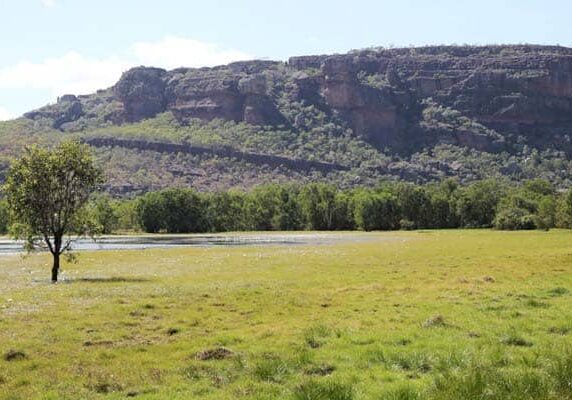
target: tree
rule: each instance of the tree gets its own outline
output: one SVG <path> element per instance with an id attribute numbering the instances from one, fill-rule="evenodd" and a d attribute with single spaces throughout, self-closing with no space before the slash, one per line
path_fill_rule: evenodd
<path id="1" fill-rule="evenodd" d="M 100 195 L 91 202 L 91 212 L 95 221 L 98 225 L 102 234 L 111 234 L 117 229 L 119 222 L 119 216 L 114 205 L 114 204 L 108 195 Z"/>
<path id="2" fill-rule="evenodd" d="M 302 217 L 298 199 L 298 188 L 292 185 L 285 186 L 278 186 L 276 189 L 276 195 L 278 202 L 272 224 L 275 229 L 280 230 L 297 230 L 302 229 Z"/>
<path id="3" fill-rule="evenodd" d="M 246 225 L 249 230 L 263 230 L 265 231 L 274 229 L 273 220 L 277 212 L 279 204 L 279 199 L 276 185 L 264 185 L 256 188 L 245 197 L 244 204 L 244 210 Z"/>
<path id="4" fill-rule="evenodd" d="M 354 209 L 355 223 L 358 228 L 366 231 L 377 230 L 390 230 L 397 229 L 400 217 L 399 208 L 397 200 L 391 193 L 385 192 L 377 192 L 366 190 L 359 190 L 354 197 Z"/>
<path id="5" fill-rule="evenodd" d="M 71 248 L 72 236 L 81 237 L 93 232 L 85 211 L 85 206 L 91 194 L 103 180 L 101 170 L 95 166 L 88 147 L 69 140 L 52 149 L 35 146 L 26 148 L 23 156 L 11 165 L 5 186 L 6 196 L 11 213 L 14 219 L 13 232 L 16 237 L 26 240 L 26 248 L 30 251 L 39 247 L 47 247 L 53 256 L 53 264 L 51 274 L 52 281 L 57 283 L 60 266 L 60 256 Z"/>
<path id="6" fill-rule="evenodd" d="M 129 199 L 125 200 L 117 200 L 114 205 L 114 211 L 117 218 L 117 224 L 115 228 L 123 230 L 140 230 L 141 226 L 139 222 L 139 217 L 137 213 L 137 200 Z"/>
<path id="7" fill-rule="evenodd" d="M 438 184 L 431 184 L 426 187 L 427 193 L 430 199 L 430 216 L 429 227 L 441 229 L 444 228 L 453 228 L 459 226 L 459 219 L 456 208 L 459 185 L 455 180 L 449 178 Z"/>
<path id="8" fill-rule="evenodd" d="M 136 205 L 136 212 L 138 216 L 139 223 L 145 232 L 150 233 L 157 233 L 163 228 L 164 224 L 166 209 L 165 211 L 163 195 L 159 192 L 150 192 L 139 198 Z"/>
<path id="9" fill-rule="evenodd" d="M 334 198 L 333 215 L 333 219 L 331 229 L 340 230 L 350 230 L 355 229 L 355 226 L 352 194 L 345 192 L 341 191 L 337 191 Z"/>
<path id="10" fill-rule="evenodd" d="M 397 198 L 402 215 L 404 221 L 410 222 L 413 228 L 417 229 L 421 228 L 425 228 L 429 225 L 431 205 L 429 198 L 424 187 L 407 183 L 404 183 L 397 185 L 396 190 Z"/>
<path id="11" fill-rule="evenodd" d="M 457 201 L 457 213 L 460 219 L 460 223 L 462 227 L 477 228 L 489 227 L 493 226 L 497 205 L 506 192 L 504 185 L 492 179 L 482 181 L 478 181 L 463 189 Z"/>
<path id="12" fill-rule="evenodd" d="M 544 196 L 539 202 L 535 221 L 538 229 L 548 230 L 555 227 L 556 223 L 556 210 L 557 204 L 553 196 Z"/>
<path id="13" fill-rule="evenodd" d="M 557 197 L 556 216 L 556 226 L 560 228 L 568 228 L 572 227 L 572 190 L 568 190 L 567 192 Z"/>
<path id="14" fill-rule="evenodd" d="M 308 229 L 315 230 L 330 230 L 334 229 L 334 224 L 336 213 L 336 196 L 337 190 L 335 186 L 327 184 L 321 184 L 314 183 L 303 186 L 299 197 L 301 212 L 307 224 Z"/>
<path id="15" fill-rule="evenodd" d="M 208 230 L 207 221 L 207 204 L 200 195 L 191 189 L 176 188 L 148 193 L 139 199 L 136 208 L 140 224 L 145 231 L 149 233 L 156 233 L 162 231 L 169 233 L 187 233 L 204 232 Z"/>
<path id="16" fill-rule="evenodd" d="M 524 190 L 533 196 L 550 196 L 555 195 L 556 191 L 553 185 L 549 181 L 542 179 L 532 179 L 525 182 L 523 186 Z"/>
<path id="17" fill-rule="evenodd" d="M 537 227 L 535 222 L 537 209 L 537 203 L 523 196 L 522 192 L 516 191 L 502 198 L 497 207 L 494 222 L 494 226 L 496 229 L 507 230 L 519 230 L 534 229 Z"/>
<path id="18" fill-rule="evenodd" d="M 0 234 L 4 234 L 7 233 L 8 229 L 9 221 L 8 208 L 7 204 L 5 200 L 0 200 Z"/>
<path id="19" fill-rule="evenodd" d="M 208 222 L 208 227 L 209 231 L 217 232 L 236 231 L 244 230 L 244 217 L 243 213 L 244 199 L 244 193 L 237 191 L 230 191 L 228 192 L 217 192 L 209 194 L 206 198 L 207 208 L 207 214 L 206 218 Z"/>
<path id="20" fill-rule="evenodd" d="M 204 202 L 199 194 L 191 189 L 177 188 L 163 190 L 161 193 L 163 197 L 163 203 L 165 212 L 164 229 L 169 233 L 188 233 L 205 232 L 207 229 L 204 219 L 206 212 L 206 208 Z"/>

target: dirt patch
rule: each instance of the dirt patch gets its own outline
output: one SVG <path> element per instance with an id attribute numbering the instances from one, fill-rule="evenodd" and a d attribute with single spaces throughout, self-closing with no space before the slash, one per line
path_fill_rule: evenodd
<path id="1" fill-rule="evenodd" d="M 3 358 L 4 360 L 9 362 L 13 361 L 17 361 L 27 359 L 28 357 L 23 351 L 13 350 L 9 350 L 8 352 L 4 354 Z"/>
<path id="2" fill-rule="evenodd" d="M 180 330 L 179 328 L 169 328 L 167 331 L 167 335 L 172 336 L 177 334 L 181 331 Z"/>
<path id="3" fill-rule="evenodd" d="M 500 342 L 503 344 L 510 346 L 525 347 L 532 347 L 533 343 L 523 338 L 516 336 L 511 335 L 501 338 Z"/>
<path id="4" fill-rule="evenodd" d="M 431 317 L 424 322 L 423 327 L 427 328 L 436 327 L 445 327 L 448 325 L 445 320 L 443 316 L 439 314 Z"/>
<path id="5" fill-rule="evenodd" d="M 107 394 L 115 392 L 119 392 L 123 390 L 122 386 L 115 383 L 103 382 L 99 382 L 92 385 L 89 385 L 88 388 L 93 391 L 100 394 Z"/>
<path id="6" fill-rule="evenodd" d="M 332 374 L 335 370 L 335 366 L 329 365 L 320 365 L 318 366 L 314 366 L 306 369 L 304 372 L 306 375 L 310 375 L 327 376 Z"/>
<path id="7" fill-rule="evenodd" d="M 213 360 L 220 360 L 228 358 L 233 356 L 234 352 L 229 349 L 222 347 L 217 348 L 204 350 L 196 354 L 195 358 L 202 361 Z"/>
<path id="8" fill-rule="evenodd" d="M 83 344 L 83 346 L 87 347 L 96 346 L 111 346 L 115 343 L 113 341 L 109 340 L 102 340 L 98 341 L 85 341 Z"/>

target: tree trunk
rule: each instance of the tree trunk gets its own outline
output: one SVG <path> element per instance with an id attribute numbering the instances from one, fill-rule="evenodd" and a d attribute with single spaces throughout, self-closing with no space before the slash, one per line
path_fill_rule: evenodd
<path id="1" fill-rule="evenodd" d="M 52 277 L 52 283 L 56 283 L 58 280 L 58 276 L 60 264 L 60 254 L 58 253 L 54 253 L 53 256 L 53 265 L 51 273 Z"/>

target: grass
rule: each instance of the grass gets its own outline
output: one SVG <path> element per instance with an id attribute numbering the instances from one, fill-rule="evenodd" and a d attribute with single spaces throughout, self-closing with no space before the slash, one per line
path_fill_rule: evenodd
<path id="1" fill-rule="evenodd" d="M 49 285 L 49 256 L 0 257 L 0 399 L 292 399 L 395 400 L 486 399 L 572 399 L 572 231 L 508 232 L 455 230 L 359 234 L 369 239 L 317 246 L 183 248 L 83 253 L 78 264 L 64 265 L 64 283 Z"/>

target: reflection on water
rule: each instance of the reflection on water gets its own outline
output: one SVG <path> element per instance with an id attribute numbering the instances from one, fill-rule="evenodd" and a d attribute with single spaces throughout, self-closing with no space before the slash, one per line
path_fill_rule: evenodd
<path id="1" fill-rule="evenodd" d="M 344 236 L 337 234 L 258 234 L 256 235 L 187 235 L 137 236 L 109 236 L 99 238 L 95 241 L 88 239 L 82 239 L 75 241 L 72 247 L 73 250 L 131 250 L 153 248 L 188 247 L 238 246 L 285 245 L 318 244 L 327 244 L 341 239 Z M 23 251 L 23 243 L 5 239 L 0 239 L 0 254 L 8 254 L 19 253 Z"/>

